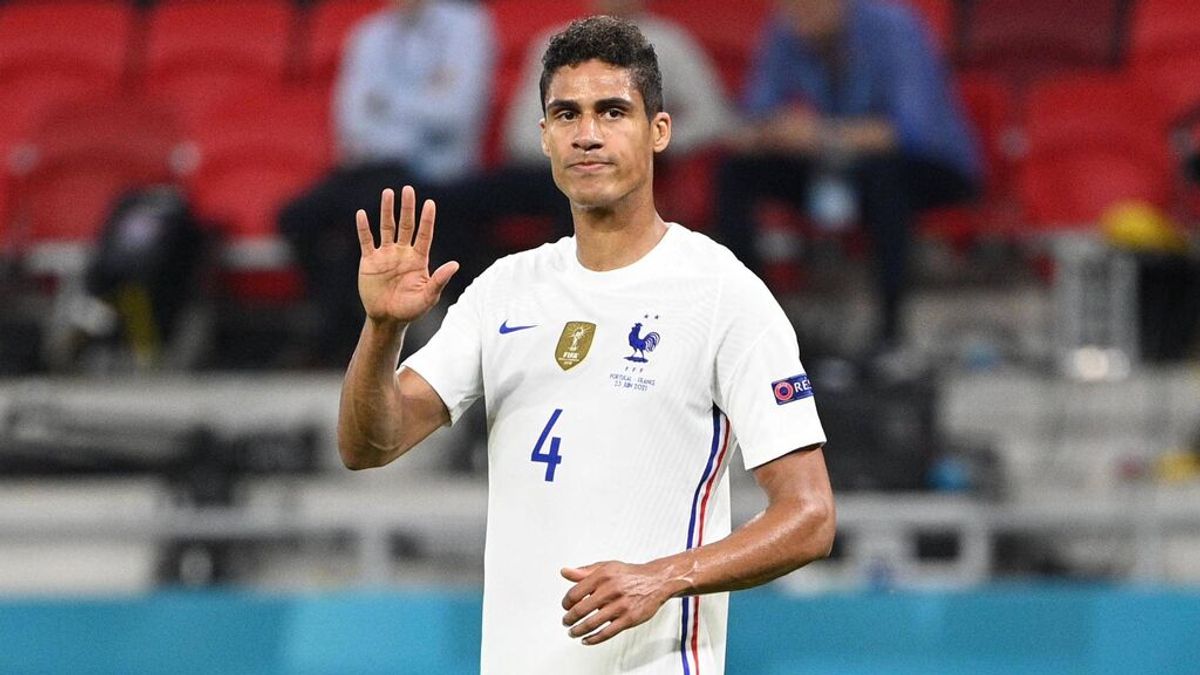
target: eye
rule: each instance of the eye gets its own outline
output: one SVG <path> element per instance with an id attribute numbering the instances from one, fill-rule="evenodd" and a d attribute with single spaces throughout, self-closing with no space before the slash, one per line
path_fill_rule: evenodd
<path id="1" fill-rule="evenodd" d="M 624 117 L 625 115 L 624 111 L 618 108 L 610 108 L 602 112 L 604 116 L 609 119 L 618 119 Z"/>
<path id="2" fill-rule="evenodd" d="M 569 110 L 561 110 L 554 115 L 555 119 L 562 121 L 571 121 L 575 119 L 577 114 L 575 111 Z"/>

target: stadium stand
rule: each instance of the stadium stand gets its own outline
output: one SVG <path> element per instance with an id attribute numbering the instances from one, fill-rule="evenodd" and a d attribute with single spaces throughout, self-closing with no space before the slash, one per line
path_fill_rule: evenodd
<path id="1" fill-rule="evenodd" d="M 156 6 L 149 14 L 144 59 L 141 72 L 142 83 L 146 93 L 171 101 L 188 120 L 202 116 L 206 108 L 218 102 L 221 96 L 240 89 L 251 90 L 284 83 L 291 62 L 293 33 L 299 14 L 291 3 L 286 0 L 168 0 Z"/>
<path id="2" fill-rule="evenodd" d="M 135 24 L 135 14 L 131 5 L 114 0 L 69 0 L 51 3 L 27 0 L 0 5 L 0 89 L 8 93 L 32 84 L 39 87 L 52 80 L 57 88 L 78 92 L 114 91 L 119 85 L 126 72 L 128 48 Z"/>
<path id="3" fill-rule="evenodd" d="M 1184 55 L 1162 62 L 1153 61 L 1133 64 L 1130 71 L 1133 77 L 1148 83 L 1154 88 L 1156 97 L 1164 107 L 1164 111 L 1170 119 L 1179 119 L 1200 107 L 1200 50 L 1193 54 Z"/>
<path id="4" fill-rule="evenodd" d="M 88 244 L 93 240 L 114 198 L 126 190 L 143 185 L 174 180 L 172 156 L 183 136 L 173 112 L 160 104 L 133 99 L 101 97 L 90 101 L 61 105 L 49 110 L 32 133 L 27 150 L 28 162 L 15 174 L 13 201 L 30 244 L 70 241 Z"/>
<path id="5" fill-rule="evenodd" d="M 330 164 L 332 152 L 329 125 L 329 107 L 322 88 L 298 87 L 272 88 L 226 97 L 192 125 L 189 133 L 198 155 L 196 170 L 188 178 L 189 193 L 200 217 L 215 224 L 227 244 L 225 257 L 237 294 L 244 298 L 284 300 L 298 296 L 298 279 L 276 234 L 276 212 L 288 200 L 321 175 Z"/>
<path id="6" fill-rule="evenodd" d="M 1019 187 L 1028 218 L 1027 227 L 1093 229 L 1100 215 L 1109 208 L 1122 201 L 1142 201 L 1164 208 L 1170 198 L 1170 183 L 1157 158 L 1147 154 L 1129 155 L 1101 149 L 1087 149 L 1060 154 L 1034 152 L 1023 167 L 1019 180 Z"/>
<path id="7" fill-rule="evenodd" d="M 1124 74 L 1102 75 L 1082 74 L 1061 77 L 1039 83 L 1030 89 L 1024 127 L 1030 144 L 1041 147 L 1072 148 L 1126 144 L 1132 149 L 1163 144 L 1167 119 L 1150 86 Z"/>
<path id="8" fill-rule="evenodd" d="M 1129 33 L 1128 62 L 1135 76 L 1152 83 L 1171 117 L 1180 118 L 1200 106 L 1200 5 L 1184 0 L 1142 0 L 1136 4 Z"/>
<path id="9" fill-rule="evenodd" d="M 113 94 L 119 87 L 126 71 L 127 50 L 134 24 L 134 12 L 128 4 L 109 0 L 80 0 L 57 3 L 25 1 L 0 4 L 0 91 L 5 92 L 0 107 L 0 154 L 4 170 L 0 180 L 0 247 L 5 247 L 10 219 L 12 177 L 8 175 L 14 163 L 22 160 L 12 155 L 20 143 L 29 136 L 38 117 L 55 102 L 104 93 Z"/>
<path id="10" fill-rule="evenodd" d="M 237 237 L 265 236 L 274 232 L 273 210 L 284 196 L 289 196 L 329 166 L 331 153 L 327 103 L 319 94 L 301 86 L 261 90 L 225 98 L 190 127 L 200 155 L 196 173 L 188 180 L 200 214 L 219 222 L 223 231 Z"/>
<path id="11" fill-rule="evenodd" d="M 1105 209 L 1122 200 L 1139 199 L 1163 207 L 1170 199 L 1169 160 L 1165 117 L 1150 85 L 1123 75 L 1078 75 L 1045 81 L 1031 88 L 1024 125 L 1029 151 L 1020 168 L 1019 187 L 1032 226 L 1055 226 L 1094 223 Z"/>
<path id="12" fill-rule="evenodd" d="M 1134 7 L 1129 43 L 1129 56 L 1132 63 L 1137 66 L 1166 62 L 1181 58 L 1200 56 L 1200 5 L 1189 0 L 1136 0 Z"/>
<path id="13" fill-rule="evenodd" d="M 963 67 L 983 69 L 1022 84 L 1046 75 L 1073 69 L 1105 69 L 1115 64 L 1119 46 L 1120 2 L 1116 0 L 977 0 L 963 5 L 967 14 L 958 51 L 958 61 Z"/>

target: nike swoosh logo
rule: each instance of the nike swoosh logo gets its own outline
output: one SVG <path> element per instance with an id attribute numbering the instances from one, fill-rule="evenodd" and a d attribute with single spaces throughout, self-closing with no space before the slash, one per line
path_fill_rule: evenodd
<path id="1" fill-rule="evenodd" d="M 506 319 L 499 328 L 499 332 L 501 335 L 532 328 L 537 326 L 536 324 L 519 326 L 508 326 Z"/>

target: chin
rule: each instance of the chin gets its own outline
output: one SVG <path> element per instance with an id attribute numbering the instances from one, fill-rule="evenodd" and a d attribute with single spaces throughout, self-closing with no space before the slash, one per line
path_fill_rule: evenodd
<path id="1" fill-rule="evenodd" d="M 608 191 L 588 190 L 573 190 L 568 195 L 569 200 L 573 206 L 584 209 L 601 209 L 613 206 L 616 201 Z"/>

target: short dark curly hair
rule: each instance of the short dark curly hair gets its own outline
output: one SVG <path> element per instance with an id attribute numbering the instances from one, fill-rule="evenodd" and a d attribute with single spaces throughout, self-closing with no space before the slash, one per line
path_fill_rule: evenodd
<path id="1" fill-rule="evenodd" d="M 630 71 L 632 82 L 642 96 L 647 117 L 652 118 L 663 109 L 662 77 L 655 50 L 635 24 L 627 20 L 610 16 L 594 16 L 573 21 L 566 29 L 552 37 L 542 59 L 543 71 L 540 80 L 541 109 L 545 110 L 547 92 L 553 75 L 562 67 L 573 66 L 594 59 Z"/>

